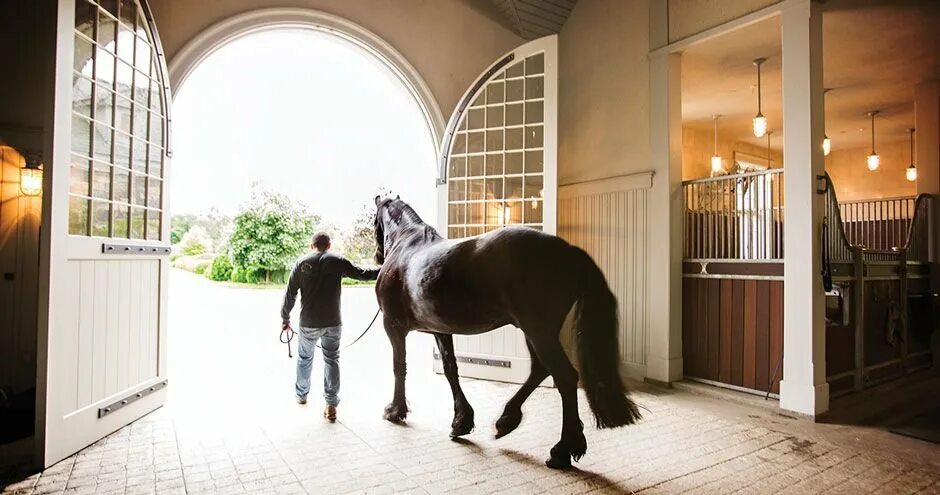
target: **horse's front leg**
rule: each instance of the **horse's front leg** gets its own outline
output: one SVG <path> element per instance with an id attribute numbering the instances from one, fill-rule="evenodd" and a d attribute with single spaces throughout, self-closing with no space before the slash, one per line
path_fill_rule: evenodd
<path id="1" fill-rule="evenodd" d="M 450 434 L 451 438 L 459 437 L 470 433 L 474 428 L 474 412 L 463 392 L 459 382 L 458 368 L 454 351 L 453 336 L 449 334 L 434 334 L 440 351 L 444 372 L 451 389 L 454 401 L 454 417 Z"/>
<path id="2" fill-rule="evenodd" d="M 391 344 L 393 355 L 393 368 L 395 379 L 394 393 L 392 401 L 385 408 L 383 418 L 391 422 L 400 423 L 406 419 L 408 410 L 405 394 L 406 360 L 406 354 L 405 337 L 408 331 L 387 318 L 385 318 L 384 325 Z"/>

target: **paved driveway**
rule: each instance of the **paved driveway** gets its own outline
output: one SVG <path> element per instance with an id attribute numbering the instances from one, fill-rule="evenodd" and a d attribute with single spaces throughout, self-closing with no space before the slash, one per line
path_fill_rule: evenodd
<path id="1" fill-rule="evenodd" d="M 186 273 L 174 272 L 171 279 L 170 399 L 166 406 L 46 471 L 4 488 L 25 493 L 343 493 L 347 492 L 480 493 L 726 493 L 940 493 L 940 449 L 935 445 L 866 428 L 816 424 L 785 418 L 769 410 L 677 391 L 646 389 L 633 394 L 646 411 L 641 424 L 613 431 L 598 431 L 586 424 L 588 452 L 576 469 L 566 472 L 550 471 L 541 464 L 560 429 L 560 402 L 554 389 L 538 389 L 524 408 L 525 417 L 517 432 L 494 441 L 492 424 L 516 386 L 465 379 L 465 390 L 476 410 L 477 430 L 459 443 L 447 440 L 453 405 L 445 379 L 430 372 L 430 336 L 416 335 L 409 340 L 409 399 L 413 410 L 405 427 L 382 421 L 381 410 L 390 397 L 392 382 L 390 350 L 380 327 L 342 355 L 343 383 L 339 422 L 324 423 L 318 400 L 303 408 L 292 402 L 293 362 L 278 339 L 280 291 L 221 287 Z M 348 289 L 344 294 L 347 340 L 354 338 L 374 313 L 375 303 L 371 289 Z M 582 418 L 590 418 L 582 395 Z"/>

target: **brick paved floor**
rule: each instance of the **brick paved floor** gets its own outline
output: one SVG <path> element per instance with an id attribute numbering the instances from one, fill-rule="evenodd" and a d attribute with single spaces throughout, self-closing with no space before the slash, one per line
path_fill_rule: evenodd
<path id="1" fill-rule="evenodd" d="M 867 428 L 817 424 L 783 417 L 769 410 L 682 392 L 646 388 L 634 394 L 646 417 L 639 425 L 612 431 L 585 427 L 589 451 L 573 471 L 551 471 L 541 464 L 560 429 L 560 401 L 555 389 L 539 388 L 526 405 L 524 423 L 511 435 L 495 441 L 492 425 L 516 385 L 464 379 L 464 388 L 476 411 L 477 430 L 460 442 L 447 439 L 453 406 L 445 379 L 430 372 L 429 336 L 410 338 L 408 393 L 412 411 L 406 426 L 392 425 L 379 418 L 391 392 L 390 358 L 384 336 L 377 331 L 343 354 L 343 399 L 337 424 L 324 423 L 316 396 L 303 408 L 291 400 L 293 365 L 269 328 L 276 319 L 277 292 L 231 290 L 206 303 L 220 311 L 182 311 L 171 316 L 172 325 L 194 324 L 194 331 L 174 337 L 169 404 L 40 474 L 9 484 L 2 491 L 21 493 L 395 493 L 683 493 L 940 493 L 940 448 L 935 445 Z M 345 303 L 362 310 L 348 320 L 346 338 L 353 339 L 363 321 L 368 323 L 369 292 L 349 292 Z M 243 308 L 257 299 L 261 309 L 226 317 L 227 308 Z M 173 299 L 184 309 L 187 292 L 179 289 Z M 174 277 L 173 284 L 197 284 L 202 282 Z M 589 424 L 589 413 L 582 395 L 582 418 Z M 235 332 L 241 324 L 258 331 Z"/>

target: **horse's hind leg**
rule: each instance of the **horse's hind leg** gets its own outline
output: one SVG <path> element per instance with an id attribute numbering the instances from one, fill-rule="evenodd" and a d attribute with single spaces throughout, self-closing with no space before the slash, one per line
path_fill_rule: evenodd
<path id="1" fill-rule="evenodd" d="M 454 417 L 450 434 L 451 438 L 459 437 L 471 433 L 474 427 L 474 412 L 463 392 L 459 382 L 459 378 L 453 342 L 453 336 L 449 334 L 434 334 L 441 354 L 444 373 L 450 386 L 454 400 Z"/>
<path id="2" fill-rule="evenodd" d="M 526 380 L 520 388 L 506 404 L 503 412 L 496 423 L 496 439 L 500 438 L 508 434 L 517 428 L 521 422 L 522 416 L 521 407 L 530 395 L 549 374 L 545 367 L 534 350 L 531 343 L 527 339 L 526 344 L 530 354 L 531 362 L 530 374 Z"/>
<path id="3" fill-rule="evenodd" d="M 405 394 L 406 360 L 406 354 L 405 337 L 408 331 L 396 328 L 393 322 L 386 317 L 384 323 L 393 351 L 393 367 L 395 379 L 394 393 L 392 401 L 385 408 L 383 418 L 391 422 L 398 423 L 406 419 L 408 410 Z"/>
<path id="4" fill-rule="evenodd" d="M 563 421 L 561 437 L 558 443 L 551 449 L 550 458 L 546 460 L 546 465 L 551 468 L 562 469 L 570 467 L 572 458 L 577 461 L 586 451 L 586 440 L 583 434 L 583 425 L 579 417 L 577 401 L 577 388 L 578 374 L 571 364 L 563 350 L 556 334 L 533 340 L 533 345 L 537 354 L 554 379 L 562 399 Z"/>

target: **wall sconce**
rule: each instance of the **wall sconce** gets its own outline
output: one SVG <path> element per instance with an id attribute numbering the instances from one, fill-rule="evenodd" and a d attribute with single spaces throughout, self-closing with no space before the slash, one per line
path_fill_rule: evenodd
<path id="1" fill-rule="evenodd" d="M 20 171 L 20 189 L 24 195 L 32 197 L 40 195 L 42 191 L 43 181 L 43 174 L 40 163 L 39 157 L 35 155 L 26 155 L 24 167 Z"/>

